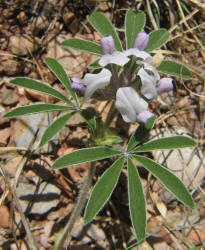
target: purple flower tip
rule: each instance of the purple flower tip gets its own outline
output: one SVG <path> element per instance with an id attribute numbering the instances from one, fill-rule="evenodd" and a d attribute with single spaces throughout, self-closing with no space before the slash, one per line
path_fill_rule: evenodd
<path id="1" fill-rule="evenodd" d="M 173 79 L 171 78 L 161 78 L 156 87 L 157 88 L 157 92 L 160 93 L 158 94 L 168 92 L 173 90 L 174 86 L 173 85 Z"/>
<path id="2" fill-rule="evenodd" d="M 144 123 L 146 125 L 148 121 L 148 119 L 156 115 L 154 115 L 154 114 L 147 110 L 146 110 L 142 112 L 140 112 L 137 116 L 137 121 L 140 123 Z"/>
<path id="3" fill-rule="evenodd" d="M 137 36 L 134 44 L 134 48 L 136 48 L 141 51 L 145 50 L 146 46 L 147 47 L 149 40 L 149 35 L 147 33 L 143 32 L 139 32 Z"/>
<path id="4" fill-rule="evenodd" d="M 101 46 L 104 54 L 112 54 L 114 51 L 115 44 L 114 43 L 113 37 L 110 35 L 109 36 L 103 37 L 100 41 Z"/>
<path id="5" fill-rule="evenodd" d="M 76 77 L 72 77 L 74 78 L 71 78 L 72 82 L 71 86 L 71 90 L 78 93 L 84 93 L 86 88 L 86 86 L 83 82 L 81 78 Z"/>

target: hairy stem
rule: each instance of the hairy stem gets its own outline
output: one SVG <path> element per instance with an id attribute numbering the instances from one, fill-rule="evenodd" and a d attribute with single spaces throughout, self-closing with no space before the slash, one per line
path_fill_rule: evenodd
<path id="1" fill-rule="evenodd" d="M 88 168 L 88 173 L 86 177 L 85 178 L 81 192 L 78 199 L 77 203 L 71 216 L 62 233 L 56 241 L 54 248 L 54 250 L 62 250 L 63 248 L 64 243 L 69 236 L 70 233 L 76 221 L 80 215 L 85 205 L 87 199 L 87 195 L 90 188 L 92 184 L 92 180 L 95 172 L 95 167 L 94 163 L 90 163 L 89 167 Z"/>

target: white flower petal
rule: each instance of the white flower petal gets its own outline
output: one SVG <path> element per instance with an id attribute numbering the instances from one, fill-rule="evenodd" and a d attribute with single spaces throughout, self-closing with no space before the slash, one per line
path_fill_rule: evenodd
<path id="1" fill-rule="evenodd" d="M 125 51 L 124 52 L 125 55 L 128 56 L 133 55 L 137 57 L 137 58 L 141 58 L 142 60 L 143 61 L 138 61 L 137 59 L 137 63 L 142 63 L 146 62 L 147 63 L 151 63 L 152 61 L 152 56 L 148 53 L 144 51 L 141 51 L 136 48 L 131 48 Z"/>
<path id="2" fill-rule="evenodd" d="M 160 80 L 160 76 L 156 68 L 153 66 L 147 63 L 144 63 L 144 69 L 147 70 L 151 71 L 154 75 L 155 78 L 158 82 Z"/>
<path id="3" fill-rule="evenodd" d="M 129 60 L 129 59 L 124 53 L 117 51 L 116 51 L 111 54 L 107 54 L 103 55 L 99 61 L 99 65 L 101 65 L 103 67 L 107 66 L 109 64 L 115 64 L 121 66 L 125 65 Z"/>
<path id="4" fill-rule="evenodd" d="M 86 100 L 90 98 L 94 92 L 98 89 L 100 89 L 108 85 L 109 85 L 111 76 L 112 75 L 110 71 L 108 69 L 104 69 L 99 73 L 95 74 L 91 74 L 89 73 L 84 76 L 83 81 L 83 82 L 86 86 L 85 94 L 85 98 Z"/>
<path id="5" fill-rule="evenodd" d="M 136 92 L 134 88 L 130 87 L 124 87 L 118 89 L 116 95 L 116 100 L 115 105 L 121 114 L 125 122 L 133 123 L 137 121 L 137 114 L 147 109 L 148 105 L 146 101 L 140 97 L 138 93 Z"/>
<path id="6" fill-rule="evenodd" d="M 147 99 L 156 99 L 157 95 L 156 84 L 156 79 L 155 77 L 150 75 L 142 68 L 138 71 L 138 74 L 140 77 L 142 83 L 141 92 Z"/>

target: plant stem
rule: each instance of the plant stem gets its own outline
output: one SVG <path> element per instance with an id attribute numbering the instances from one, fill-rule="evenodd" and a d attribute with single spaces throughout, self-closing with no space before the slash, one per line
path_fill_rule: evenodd
<path id="1" fill-rule="evenodd" d="M 112 102 L 112 104 L 108 113 L 105 121 L 104 124 L 105 127 L 109 127 L 109 126 L 113 120 L 115 116 L 116 113 L 115 102 Z"/>
<path id="2" fill-rule="evenodd" d="M 71 231 L 76 221 L 80 215 L 83 209 L 86 202 L 88 192 L 92 184 L 93 177 L 95 172 L 95 163 L 90 163 L 89 167 L 88 168 L 88 173 L 86 177 L 85 178 L 81 192 L 78 199 L 77 203 L 71 216 L 62 233 L 57 239 L 55 243 L 54 250 L 62 250 L 65 240 L 68 238 Z"/>

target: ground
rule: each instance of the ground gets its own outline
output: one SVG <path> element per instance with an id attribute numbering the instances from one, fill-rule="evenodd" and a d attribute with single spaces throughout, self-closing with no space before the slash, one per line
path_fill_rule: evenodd
<path id="1" fill-rule="evenodd" d="M 120 35 L 123 40 L 123 21 L 126 10 L 130 8 L 136 11 L 143 10 L 147 17 L 146 31 L 148 32 L 159 27 L 168 29 L 171 34 L 170 39 L 163 51 L 155 51 L 161 54 L 167 59 L 177 60 L 187 66 L 192 73 L 191 80 L 184 81 L 175 77 L 176 88 L 173 95 L 163 95 L 150 107 L 159 117 L 149 138 L 156 138 L 164 135 L 183 134 L 193 137 L 198 144 L 197 148 L 170 152 L 157 152 L 149 156 L 174 171 L 184 182 L 193 196 L 196 208 L 191 212 L 167 193 L 159 183 L 140 168 L 140 173 L 147 200 L 147 231 L 149 235 L 143 244 L 131 249 L 196 249 L 203 249 L 205 240 L 205 226 L 204 222 L 205 210 L 205 192 L 204 188 L 205 166 L 204 151 L 205 125 L 205 46 L 205 4 L 203 0 L 137 1 L 122 0 L 110 1 L 80 0 L 76 1 L 64 0 L 6 0 L 0 2 L 0 156 L 0 243 L 1 249 L 33 249 L 28 234 L 36 243 L 39 249 L 52 249 L 56 238 L 61 232 L 74 208 L 82 185 L 83 179 L 87 172 L 87 164 L 83 164 L 60 171 L 52 171 L 51 166 L 55 159 L 60 156 L 86 146 L 88 131 L 80 116 L 74 116 L 56 138 L 40 151 L 36 150 L 40 137 L 43 131 L 57 114 L 27 116 L 19 119 L 3 119 L 3 115 L 15 107 L 41 102 L 55 103 L 54 99 L 35 92 L 12 86 L 9 82 L 12 78 L 19 76 L 34 78 L 46 82 L 65 93 L 63 88 L 46 66 L 43 59 L 47 57 L 56 57 L 64 67 L 70 77 L 75 76 L 82 77 L 88 70 L 86 66 L 97 58 L 85 53 L 62 49 L 59 43 L 71 37 L 79 37 L 99 42 L 101 36 L 86 22 L 86 17 L 97 7 L 110 18 L 118 29 Z M 83 226 L 83 217 L 79 218 L 74 227 L 70 239 L 66 242 L 65 249 L 125 249 L 135 243 L 135 238 L 129 216 L 126 185 L 127 173 L 126 168 L 121 175 L 119 183 L 110 200 L 104 208 L 91 224 Z M 128 126 L 119 118 L 114 120 L 121 136 L 126 140 L 135 129 L 136 125 Z M 86 105 L 93 108 L 97 108 L 97 112 L 107 112 L 106 102 L 91 100 Z M 108 161 L 101 161 L 97 164 L 95 181 L 112 162 Z M 28 224 L 28 230 L 24 227 Z"/>

